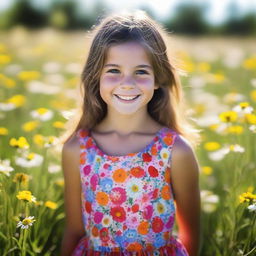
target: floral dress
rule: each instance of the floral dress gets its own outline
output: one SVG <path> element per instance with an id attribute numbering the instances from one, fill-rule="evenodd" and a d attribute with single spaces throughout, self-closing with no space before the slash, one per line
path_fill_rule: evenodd
<path id="1" fill-rule="evenodd" d="M 165 126 L 157 132 L 154 138 L 142 151 L 121 156 L 111 156 L 104 153 L 97 145 L 94 139 L 90 136 L 90 132 L 85 130 L 80 129 L 77 134 L 80 142 L 80 171 L 82 190 L 81 196 L 83 221 L 86 234 L 79 242 L 72 254 L 73 256 L 110 255 L 150 255 L 189 256 L 185 248 L 178 239 L 172 235 L 172 231 L 175 215 L 175 207 L 171 188 L 170 175 L 171 152 L 175 139 L 179 134 Z"/>

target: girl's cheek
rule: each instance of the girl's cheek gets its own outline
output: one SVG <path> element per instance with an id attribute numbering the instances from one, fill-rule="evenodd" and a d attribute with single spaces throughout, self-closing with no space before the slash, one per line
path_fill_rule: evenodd
<path id="1" fill-rule="evenodd" d="M 116 83 L 120 81 L 120 78 L 117 76 L 104 76 L 101 81 L 101 82 L 106 83 Z"/>

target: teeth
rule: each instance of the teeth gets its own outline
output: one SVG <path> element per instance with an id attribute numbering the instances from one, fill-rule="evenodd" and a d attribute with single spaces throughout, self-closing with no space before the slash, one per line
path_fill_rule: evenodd
<path id="1" fill-rule="evenodd" d="M 134 96 L 127 96 L 115 95 L 119 98 L 125 100 L 132 100 L 138 97 L 140 95 Z"/>

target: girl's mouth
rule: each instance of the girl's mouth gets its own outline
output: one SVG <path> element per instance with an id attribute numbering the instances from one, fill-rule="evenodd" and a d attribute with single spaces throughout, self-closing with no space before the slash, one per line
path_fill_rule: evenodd
<path id="1" fill-rule="evenodd" d="M 140 95 L 130 96 L 119 95 L 113 94 L 120 100 L 126 102 L 131 102 L 137 99 Z"/>

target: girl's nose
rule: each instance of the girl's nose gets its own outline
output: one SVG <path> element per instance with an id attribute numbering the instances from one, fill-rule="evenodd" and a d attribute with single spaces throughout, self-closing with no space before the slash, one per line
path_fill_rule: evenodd
<path id="1" fill-rule="evenodd" d="M 126 77 L 124 77 L 120 83 L 121 88 L 123 89 L 127 89 L 134 88 L 135 84 L 135 83 L 134 79 L 130 76 Z"/>

